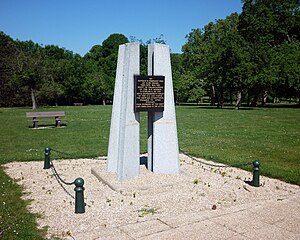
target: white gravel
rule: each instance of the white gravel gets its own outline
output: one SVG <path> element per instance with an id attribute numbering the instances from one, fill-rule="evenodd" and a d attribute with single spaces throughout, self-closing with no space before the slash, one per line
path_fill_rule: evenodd
<path id="1" fill-rule="evenodd" d="M 75 214 L 74 199 L 66 193 L 58 183 L 53 175 L 51 169 L 43 170 L 43 161 L 33 162 L 13 162 L 5 165 L 7 174 L 24 187 L 24 198 L 33 200 L 29 206 L 30 212 L 40 213 L 42 217 L 37 219 L 39 227 L 48 227 L 48 237 L 75 238 L 79 234 L 84 234 L 89 239 L 89 233 L 97 231 L 101 234 L 104 229 L 113 229 L 131 223 L 167 216 L 174 216 L 186 213 L 198 212 L 214 208 L 223 209 L 238 205 L 274 199 L 281 200 L 300 191 L 299 186 L 288 184 L 281 181 L 261 176 L 262 187 L 252 187 L 243 181 L 252 179 L 252 173 L 235 168 L 224 168 L 212 167 L 196 162 L 180 153 L 181 171 L 179 176 L 173 175 L 155 174 L 146 170 L 145 166 L 141 166 L 140 176 L 121 183 L 117 182 L 115 175 L 106 172 L 106 161 L 98 159 L 88 159 L 54 160 L 54 164 L 61 177 L 67 181 L 71 182 L 80 176 L 84 179 L 86 211 L 84 214 Z M 74 185 L 66 187 L 67 191 L 74 197 Z M 99 181 L 95 174 L 99 176 L 110 184 L 110 187 Z M 210 162 L 202 159 L 200 160 L 209 163 Z"/>

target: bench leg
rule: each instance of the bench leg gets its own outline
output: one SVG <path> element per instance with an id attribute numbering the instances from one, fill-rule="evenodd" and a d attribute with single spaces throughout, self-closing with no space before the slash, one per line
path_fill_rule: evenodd
<path id="1" fill-rule="evenodd" d="M 33 128 L 38 128 L 38 120 L 37 122 L 36 118 L 33 118 Z"/>
<path id="2" fill-rule="evenodd" d="M 56 127 L 60 127 L 61 125 L 60 126 L 61 120 L 58 118 L 54 119 L 56 120 Z"/>

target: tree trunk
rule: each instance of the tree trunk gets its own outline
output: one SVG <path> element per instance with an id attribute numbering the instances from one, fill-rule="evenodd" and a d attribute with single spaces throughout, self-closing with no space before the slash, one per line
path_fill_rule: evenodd
<path id="1" fill-rule="evenodd" d="M 105 98 L 103 98 L 102 101 L 102 102 L 105 107 L 106 103 Z"/>
<path id="2" fill-rule="evenodd" d="M 248 92 L 247 94 L 247 98 L 246 96 L 247 101 L 247 105 L 249 108 L 251 101 L 250 94 Z"/>
<path id="3" fill-rule="evenodd" d="M 224 107 L 223 106 L 224 100 L 224 95 L 222 90 L 219 94 L 218 99 L 218 103 L 217 107 L 220 108 Z"/>
<path id="4" fill-rule="evenodd" d="M 275 104 L 280 102 L 278 97 L 275 96 L 273 102 Z"/>
<path id="5" fill-rule="evenodd" d="M 35 96 L 35 92 L 33 88 L 31 88 L 31 94 L 32 104 L 32 108 L 33 110 L 37 108 L 37 105 Z"/>
<path id="6" fill-rule="evenodd" d="M 255 95 L 251 103 L 252 108 L 253 107 L 256 107 L 257 105 L 258 98 L 257 95 Z"/>
<path id="7" fill-rule="evenodd" d="M 237 98 L 235 108 L 237 111 L 239 109 L 241 105 L 242 95 L 241 91 L 238 91 L 237 96 Z"/>
<path id="8" fill-rule="evenodd" d="M 266 91 L 264 91 L 264 93 L 262 101 L 262 105 L 264 106 L 266 104 L 267 100 L 268 92 Z"/>
<path id="9" fill-rule="evenodd" d="M 221 99 L 219 99 L 218 103 L 217 108 L 222 108 L 223 106 L 223 100 Z"/>
<path id="10" fill-rule="evenodd" d="M 216 95 L 214 85 L 212 85 L 211 101 L 210 105 L 213 106 L 215 105 L 215 99 Z"/>
<path id="11" fill-rule="evenodd" d="M 230 89 L 230 105 L 233 105 L 233 100 L 232 91 Z"/>

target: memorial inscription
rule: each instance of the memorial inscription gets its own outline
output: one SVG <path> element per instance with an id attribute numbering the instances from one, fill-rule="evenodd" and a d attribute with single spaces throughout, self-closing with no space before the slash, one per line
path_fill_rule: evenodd
<path id="1" fill-rule="evenodd" d="M 165 77 L 163 76 L 136 76 L 138 75 L 134 76 L 135 92 L 134 97 L 135 95 L 134 108 L 135 112 L 146 111 L 152 111 L 157 112 L 164 111 L 164 93 Z"/>

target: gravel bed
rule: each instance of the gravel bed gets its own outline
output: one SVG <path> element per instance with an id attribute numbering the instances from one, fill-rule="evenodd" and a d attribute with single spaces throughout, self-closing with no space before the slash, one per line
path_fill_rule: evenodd
<path id="1" fill-rule="evenodd" d="M 54 164 L 57 171 L 64 180 L 71 182 L 80 176 L 84 179 L 86 211 L 84 214 L 75 214 L 74 195 L 74 185 L 66 186 L 65 190 L 59 185 L 51 169 L 43 170 L 43 161 L 33 162 L 13 162 L 5 165 L 5 172 L 24 188 L 24 199 L 32 200 L 28 210 L 32 212 L 42 214 L 37 223 L 39 227 L 47 227 L 48 231 L 47 237 L 57 237 L 71 239 L 83 234 L 89 239 L 89 233 L 102 232 L 112 229 L 119 232 L 121 226 L 136 222 L 172 216 L 178 216 L 190 213 L 199 213 L 203 211 L 213 211 L 256 202 L 271 200 L 281 200 L 299 192 L 299 186 L 288 184 L 281 181 L 261 176 L 261 187 L 253 187 L 244 182 L 252 180 L 252 173 L 236 168 L 213 167 L 197 162 L 185 155 L 180 154 L 180 175 L 154 174 L 141 165 L 139 176 L 119 183 L 114 174 L 106 172 L 106 160 L 98 159 L 85 159 L 53 160 Z M 99 181 L 99 177 L 107 182 L 110 186 Z M 212 163 L 202 159 L 206 163 Z"/>

